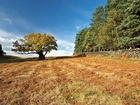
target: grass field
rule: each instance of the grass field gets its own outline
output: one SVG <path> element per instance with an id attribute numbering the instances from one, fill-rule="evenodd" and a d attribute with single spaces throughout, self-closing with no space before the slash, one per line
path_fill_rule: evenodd
<path id="1" fill-rule="evenodd" d="M 0 105 L 140 105 L 140 59 L 117 59 L 106 57 L 96 56 L 98 57 L 92 57 L 70 58 L 58 59 L 38 61 L 39 60 L 34 60 L 30 61 L 29 59 L 18 62 L 18 60 L 14 61 L 10 61 L 6 62 L 6 59 L 4 62 L 0 61 Z"/>

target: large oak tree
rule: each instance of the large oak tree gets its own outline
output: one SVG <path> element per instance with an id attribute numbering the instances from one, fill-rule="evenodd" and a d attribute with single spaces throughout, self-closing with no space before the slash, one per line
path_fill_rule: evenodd
<path id="1" fill-rule="evenodd" d="M 56 40 L 52 35 L 46 34 L 35 33 L 31 33 L 25 36 L 23 37 L 25 38 L 18 40 L 20 41 L 16 40 L 17 41 L 13 42 L 13 46 L 15 48 L 11 50 L 14 51 L 20 54 L 37 54 L 39 55 L 39 59 L 41 60 L 45 59 L 45 55 L 49 52 L 53 50 L 57 50 L 57 45 Z"/>

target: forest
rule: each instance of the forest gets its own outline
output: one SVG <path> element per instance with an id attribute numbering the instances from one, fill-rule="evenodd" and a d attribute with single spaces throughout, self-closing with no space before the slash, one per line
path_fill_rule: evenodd
<path id="1" fill-rule="evenodd" d="M 86 27 L 78 32 L 76 35 L 74 52 L 76 53 L 83 52 L 103 51 L 115 50 L 124 49 L 140 48 L 140 5 L 139 0 L 108 0 L 105 6 L 99 5 L 95 10 L 92 15 L 90 26 L 91 27 Z"/>

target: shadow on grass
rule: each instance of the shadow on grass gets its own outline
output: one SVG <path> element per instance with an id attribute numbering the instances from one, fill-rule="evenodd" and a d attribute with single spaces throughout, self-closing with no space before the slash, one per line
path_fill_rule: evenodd
<path id="1" fill-rule="evenodd" d="M 13 56 L 2 56 L 4 57 L 0 57 L 0 63 L 9 63 L 20 62 L 33 61 L 37 61 L 39 59 L 35 58 L 24 58 Z"/>
<path id="2" fill-rule="evenodd" d="M 37 57 L 31 58 L 22 58 L 14 56 L 2 56 L 4 57 L 0 57 L 0 63 L 10 63 L 21 62 L 34 61 L 41 61 L 43 60 L 39 60 Z M 52 56 L 50 57 L 46 57 L 45 61 L 46 60 L 55 60 L 64 59 L 73 58 L 77 58 L 80 56 Z"/>

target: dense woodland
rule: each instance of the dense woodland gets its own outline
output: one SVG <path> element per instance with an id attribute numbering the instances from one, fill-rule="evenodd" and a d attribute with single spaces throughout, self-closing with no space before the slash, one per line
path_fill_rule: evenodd
<path id="1" fill-rule="evenodd" d="M 90 27 L 82 29 L 76 34 L 75 47 L 74 51 L 75 53 L 82 52 L 103 51 L 115 50 L 122 49 L 137 48 L 139 47 L 140 49 L 140 5 L 139 0 L 108 0 L 105 6 L 106 7 L 99 5 L 93 13 L 91 20 Z"/>

